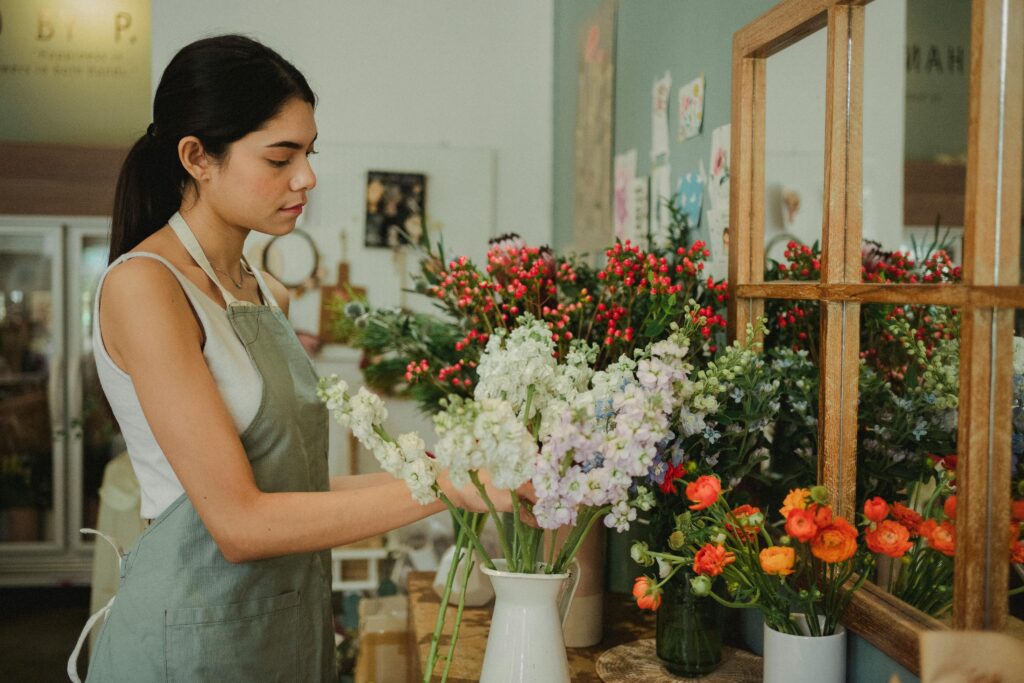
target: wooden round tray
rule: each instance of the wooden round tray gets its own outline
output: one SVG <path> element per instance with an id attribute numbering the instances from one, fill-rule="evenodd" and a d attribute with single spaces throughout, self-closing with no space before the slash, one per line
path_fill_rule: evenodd
<path id="1" fill-rule="evenodd" d="M 670 673 L 656 656 L 655 639 L 643 639 L 614 647 L 601 654 L 596 663 L 597 674 L 607 683 L 660 683 L 701 682 L 756 683 L 762 680 L 762 659 L 749 652 L 727 646 L 723 647 L 721 665 L 711 673 L 700 679 L 683 678 Z"/>

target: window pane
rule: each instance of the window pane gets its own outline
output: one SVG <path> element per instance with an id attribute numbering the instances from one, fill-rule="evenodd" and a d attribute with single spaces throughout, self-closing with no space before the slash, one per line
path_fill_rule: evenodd
<path id="1" fill-rule="evenodd" d="M 80 277 L 77 288 L 79 298 L 81 354 L 80 377 L 82 394 L 80 435 L 82 447 L 82 526 L 95 529 L 99 505 L 99 491 L 107 462 L 125 448 L 119 430 L 100 385 L 93 354 L 95 342 L 92 337 L 93 309 L 98 280 L 106 266 L 109 247 L 105 237 L 85 236 L 82 240 L 79 268 Z M 96 536 L 83 534 L 82 541 L 92 542 Z"/>
<path id="2" fill-rule="evenodd" d="M 810 265 L 794 272 L 775 266 L 773 262 L 784 262 L 789 242 L 810 247 L 820 242 L 822 232 L 825 144 L 825 91 L 827 32 L 822 29 L 766 59 L 765 202 L 764 206 L 766 279 L 788 279 L 819 280 L 819 273 Z"/>
<path id="3" fill-rule="evenodd" d="M 904 304 L 869 304 L 862 306 L 858 427 L 857 510 L 878 515 L 874 534 L 877 565 L 876 583 L 911 605 L 939 619 L 950 617 L 952 605 L 953 547 L 956 526 L 954 489 L 957 466 L 957 402 L 959 382 L 959 313 L 951 307 Z"/>
<path id="4" fill-rule="evenodd" d="M 54 539 L 53 506 L 54 457 L 51 425 L 60 396 L 55 396 L 51 374 L 56 368 L 60 341 L 56 333 L 54 268 L 58 246 L 55 234 L 0 233 L 0 517 L 0 540 L 7 542 L 29 542 Z"/>
<path id="5" fill-rule="evenodd" d="M 938 255 L 940 262 L 932 273 L 914 273 L 912 268 L 865 269 L 864 280 L 874 282 L 947 282 L 956 266 L 961 264 L 966 166 L 968 87 L 970 71 L 970 3 L 959 0 L 910 0 L 904 3 L 878 0 L 866 6 L 864 65 L 862 234 L 868 254 L 901 251 L 913 264 L 922 264 L 929 254 Z"/>

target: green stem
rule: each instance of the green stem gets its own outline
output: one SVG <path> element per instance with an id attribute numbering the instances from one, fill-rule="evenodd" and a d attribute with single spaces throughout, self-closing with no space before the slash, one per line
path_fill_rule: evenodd
<path id="1" fill-rule="evenodd" d="M 441 683 L 446 683 L 453 658 L 454 652 L 458 638 L 465 604 L 468 582 L 475 565 L 472 553 L 467 553 L 467 557 L 468 565 L 463 576 L 460 595 L 455 622 L 444 669 L 442 674 Z"/>
<path id="2" fill-rule="evenodd" d="M 437 651 L 446 616 L 448 603 L 457 570 L 466 539 L 466 529 L 460 529 L 456 540 L 455 553 L 448 571 L 444 590 L 436 620 L 424 673 L 423 683 L 430 683 L 437 660 Z M 463 594 L 459 601 L 465 598 Z"/>
<path id="3" fill-rule="evenodd" d="M 474 532 L 458 507 L 454 505 L 448 497 L 443 493 L 439 491 L 439 497 L 446 505 L 451 513 L 459 524 L 460 528 L 467 530 L 468 536 L 486 567 L 496 571 L 496 567 L 488 556 L 487 552 L 481 542 L 478 534 Z"/>
<path id="4" fill-rule="evenodd" d="M 609 505 L 602 508 L 590 509 L 591 516 L 587 521 L 571 547 L 568 542 L 573 539 L 572 533 L 563 548 L 558 561 L 558 566 L 551 570 L 555 573 L 559 573 L 564 572 L 574 559 L 587 535 L 593 526 L 596 520 L 605 514 L 610 510 Z M 565 548 L 570 546 L 570 552 L 565 556 Z"/>
<path id="5" fill-rule="evenodd" d="M 501 521 L 497 511 L 493 503 L 487 494 L 485 486 L 480 481 L 479 476 L 477 471 L 471 471 L 470 476 L 471 480 L 485 502 L 496 525 L 499 531 L 499 536 L 505 555 L 506 560 L 510 566 L 513 562 L 513 556 L 509 541 L 507 534 L 507 530 Z"/>

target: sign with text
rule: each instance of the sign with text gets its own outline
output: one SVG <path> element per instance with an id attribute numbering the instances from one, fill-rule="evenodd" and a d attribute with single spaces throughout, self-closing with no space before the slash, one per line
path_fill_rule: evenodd
<path id="1" fill-rule="evenodd" d="M 144 132 L 151 115 L 150 64 L 151 60 L 150 0 L 0 0 L 0 141 L 121 146 L 128 145 Z"/>

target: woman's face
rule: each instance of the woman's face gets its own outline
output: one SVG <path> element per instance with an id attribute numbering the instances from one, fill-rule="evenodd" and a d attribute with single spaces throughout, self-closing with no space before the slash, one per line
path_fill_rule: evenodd
<path id="1" fill-rule="evenodd" d="M 231 144 L 223 161 L 211 167 L 209 182 L 202 184 L 202 197 L 226 223 L 272 235 L 286 234 L 293 230 L 307 200 L 308 192 L 316 185 L 316 178 L 307 157 L 314 152 L 313 144 L 317 134 L 312 105 L 294 97 L 284 105 L 278 115 L 266 122 L 262 128 L 252 132 Z"/>

